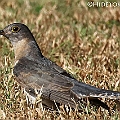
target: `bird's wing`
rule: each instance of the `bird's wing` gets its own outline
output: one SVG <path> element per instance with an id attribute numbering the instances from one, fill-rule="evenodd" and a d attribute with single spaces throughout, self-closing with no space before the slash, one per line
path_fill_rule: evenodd
<path id="1" fill-rule="evenodd" d="M 68 103 L 71 104 L 72 107 L 74 103 L 71 98 L 75 98 L 76 101 L 77 99 L 76 95 L 70 90 L 73 88 L 74 84 L 75 83 L 73 83 L 67 79 L 69 77 L 60 74 L 59 72 L 52 70 L 48 67 L 43 65 L 41 66 L 39 62 L 39 64 L 33 61 L 25 59 L 21 59 L 16 65 L 14 68 L 14 73 L 17 79 L 17 80 L 21 85 L 22 86 L 29 90 L 37 90 L 38 94 L 42 89 L 42 96 L 47 99 L 51 99 L 49 100 L 55 101 L 59 103 L 68 104 Z"/>

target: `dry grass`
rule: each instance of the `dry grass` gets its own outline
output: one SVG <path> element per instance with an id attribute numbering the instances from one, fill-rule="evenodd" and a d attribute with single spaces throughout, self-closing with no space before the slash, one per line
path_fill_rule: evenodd
<path id="1" fill-rule="evenodd" d="M 74 2 L 71 0 L 62 1 L 56 0 L 49 0 L 45 2 L 43 1 L 35 0 L 32 2 L 29 0 L 0 0 L 0 14 L 1 12 L 0 21 L 0 28 L 2 29 L 7 25 L 14 22 L 21 22 L 27 25 L 32 31 L 44 55 L 52 60 L 65 69 L 69 72 L 73 74 L 73 76 L 79 80 L 97 87 L 102 88 L 120 91 L 120 11 L 119 7 L 100 7 L 102 8 L 93 7 L 89 8 L 83 0 L 74 0 Z M 0 41 L 0 119 L 13 120 L 51 120 L 59 120 L 63 119 L 76 120 L 120 120 L 120 105 L 111 100 L 106 100 L 108 105 L 111 107 L 113 113 L 110 117 L 107 111 L 100 107 L 97 111 L 94 107 L 90 109 L 87 107 L 84 108 L 83 112 L 80 113 L 76 111 L 71 110 L 69 114 L 66 114 L 61 108 L 60 115 L 56 114 L 48 110 L 43 110 L 35 106 L 32 108 L 26 105 L 25 97 L 22 93 L 20 86 L 16 83 L 12 73 L 12 69 L 14 62 L 14 55 L 11 44 L 4 38 L 1 38 Z"/>

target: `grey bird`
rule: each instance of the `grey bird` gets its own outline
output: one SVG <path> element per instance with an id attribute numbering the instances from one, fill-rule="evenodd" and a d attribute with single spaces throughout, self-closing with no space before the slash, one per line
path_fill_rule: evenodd
<path id="1" fill-rule="evenodd" d="M 58 105 L 64 104 L 62 105 L 67 105 L 73 108 L 76 108 L 76 104 L 82 102 L 86 99 L 88 99 L 92 105 L 93 104 L 94 104 L 98 106 L 102 106 L 104 108 L 109 110 L 109 109 L 108 105 L 101 101 L 99 98 L 106 98 L 111 99 L 120 100 L 120 92 L 116 91 L 101 89 L 95 87 L 78 81 L 63 69 L 53 62 L 48 59 L 42 55 L 41 51 L 32 34 L 28 27 L 26 25 L 19 23 L 14 23 L 7 26 L 2 30 L 0 30 L 0 35 L 2 35 L 9 39 L 13 46 L 13 47 L 15 54 L 15 65 L 13 71 L 14 74 L 18 83 L 22 86 L 29 95 L 36 99 L 37 95 L 41 94 L 42 101 L 43 105 L 54 109 L 56 106 L 55 102 Z"/>

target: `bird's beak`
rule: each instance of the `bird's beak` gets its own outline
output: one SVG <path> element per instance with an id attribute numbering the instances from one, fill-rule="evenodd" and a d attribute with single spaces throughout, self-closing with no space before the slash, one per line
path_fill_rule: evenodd
<path id="1" fill-rule="evenodd" d="M 5 34 L 3 30 L 0 30 L 0 35 L 4 35 Z"/>

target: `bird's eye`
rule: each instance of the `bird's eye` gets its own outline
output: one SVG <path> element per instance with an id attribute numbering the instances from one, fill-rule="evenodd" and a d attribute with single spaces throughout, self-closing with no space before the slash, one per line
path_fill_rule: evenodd
<path id="1" fill-rule="evenodd" d="M 17 26 L 13 26 L 12 28 L 12 32 L 17 32 L 21 29 Z"/>

